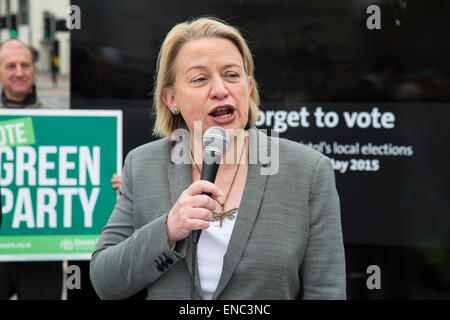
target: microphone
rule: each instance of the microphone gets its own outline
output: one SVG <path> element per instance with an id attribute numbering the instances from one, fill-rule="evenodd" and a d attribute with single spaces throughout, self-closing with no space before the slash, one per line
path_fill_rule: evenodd
<path id="1" fill-rule="evenodd" d="M 208 129 L 204 134 L 202 139 L 204 152 L 203 162 L 201 176 L 200 180 L 205 180 L 214 183 L 223 153 L 226 151 L 229 145 L 229 141 L 230 139 L 228 133 L 224 128 L 216 126 Z M 193 230 L 192 239 L 192 243 L 197 245 L 202 229 L 198 230 Z M 211 194 L 204 192 L 205 195 L 211 196 Z"/>
<path id="2" fill-rule="evenodd" d="M 229 145 L 229 136 L 226 130 L 221 127 L 210 127 L 202 137 L 204 153 L 201 176 L 200 180 L 206 180 L 214 183 L 223 153 L 226 151 Z M 191 299 L 195 300 L 195 282 L 197 247 L 202 230 L 192 230 L 192 263 L 191 286 Z M 205 194 L 211 196 L 209 193 L 204 192 L 201 194 Z"/>

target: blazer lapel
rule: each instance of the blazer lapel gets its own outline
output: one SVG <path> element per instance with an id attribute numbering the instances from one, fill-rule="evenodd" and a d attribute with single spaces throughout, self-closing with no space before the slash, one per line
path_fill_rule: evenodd
<path id="1" fill-rule="evenodd" d="M 261 174 L 270 163 L 266 160 L 255 157 L 257 163 L 252 163 L 251 157 L 253 152 L 257 152 L 259 145 L 263 140 L 266 144 L 269 138 L 254 127 L 253 130 L 249 130 L 249 159 L 250 157 L 246 183 L 238 214 L 231 237 L 224 259 L 222 273 L 217 287 L 212 299 L 216 299 L 229 282 L 241 259 L 244 250 L 248 241 L 259 211 L 263 197 L 268 177 L 268 174 Z"/>

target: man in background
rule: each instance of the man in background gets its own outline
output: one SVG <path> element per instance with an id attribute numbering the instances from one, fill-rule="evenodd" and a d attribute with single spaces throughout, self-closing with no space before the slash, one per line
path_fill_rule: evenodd
<path id="1" fill-rule="evenodd" d="M 0 108 L 7 108 L 16 109 L 20 108 L 49 109 L 50 107 L 39 100 L 34 83 L 37 69 L 32 52 L 26 45 L 19 40 L 15 39 L 9 39 L 0 44 L 0 81 L 3 86 L 1 94 L 1 99 Z M 10 299 L 15 294 L 21 299 L 27 300 L 44 299 L 53 299 L 57 300 L 61 299 L 63 280 L 63 265 L 61 261 L 41 261 L 37 262 L 0 262 L 0 300 Z"/>
<path id="2" fill-rule="evenodd" d="M 15 39 L 10 39 L 3 42 L 0 46 L 0 81 L 3 85 L 3 89 L 1 95 L 1 108 L 49 108 L 51 107 L 43 103 L 38 99 L 34 82 L 37 69 L 31 49 L 19 40 Z"/>

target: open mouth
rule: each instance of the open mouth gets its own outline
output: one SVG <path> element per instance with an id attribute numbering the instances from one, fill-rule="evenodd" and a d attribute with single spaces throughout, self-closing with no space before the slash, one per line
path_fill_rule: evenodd
<path id="1" fill-rule="evenodd" d="M 234 108 L 230 106 L 223 106 L 225 107 L 220 107 L 216 108 L 211 112 L 208 114 L 216 119 L 224 119 L 229 117 L 233 115 L 234 111 Z"/>

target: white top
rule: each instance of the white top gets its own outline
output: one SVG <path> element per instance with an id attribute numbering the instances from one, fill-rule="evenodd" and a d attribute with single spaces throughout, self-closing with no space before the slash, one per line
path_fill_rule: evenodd
<path id="1" fill-rule="evenodd" d="M 220 221 L 211 222 L 209 228 L 202 231 L 198 245 L 198 267 L 201 287 L 204 299 L 207 300 L 211 300 L 217 287 L 222 272 L 223 264 L 223 259 L 227 249 L 234 226 L 236 218 L 232 219 L 225 218 L 222 223 L 222 227 L 220 227 Z M 237 218 L 238 211 L 234 214 Z"/>

